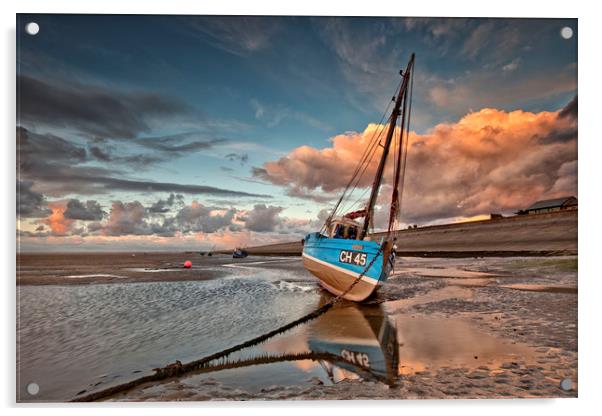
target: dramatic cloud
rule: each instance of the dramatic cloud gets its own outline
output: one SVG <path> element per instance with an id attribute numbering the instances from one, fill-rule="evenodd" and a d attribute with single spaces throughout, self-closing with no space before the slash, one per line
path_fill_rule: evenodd
<path id="1" fill-rule="evenodd" d="M 226 160 L 227 159 L 234 162 L 235 161 L 239 161 L 241 165 L 244 165 L 248 160 L 248 154 L 244 153 L 230 153 L 225 156 Z"/>
<path id="2" fill-rule="evenodd" d="M 410 221 L 424 222 L 461 216 L 466 217 L 493 212 L 510 211 L 526 207 L 539 198 L 576 194 L 577 140 L 576 114 L 572 113 L 573 101 L 565 108 L 556 112 L 531 113 L 519 110 L 507 112 L 487 108 L 467 115 L 455 123 L 438 125 L 423 135 L 411 133 L 403 208 L 403 219 Z M 265 163 L 262 167 L 252 170 L 256 177 L 287 188 L 289 193 L 297 187 L 318 192 L 340 192 L 345 186 L 362 153 L 378 126 L 369 125 L 363 133 L 348 133 L 332 137 L 332 147 L 320 150 L 305 146 L 297 148 L 281 159 Z M 377 165 L 373 161 L 358 185 L 365 188 L 370 185 Z M 385 183 L 393 176 L 390 169 L 386 172 Z"/>
<path id="3" fill-rule="evenodd" d="M 564 196 L 576 194 L 577 180 L 577 159 L 569 162 L 563 163 L 560 167 L 558 171 L 558 177 L 555 182 L 549 193 L 552 195 L 560 195 Z"/>
<path id="4" fill-rule="evenodd" d="M 233 222 L 237 210 L 232 208 L 228 209 L 218 209 L 206 206 L 194 200 L 191 205 L 182 208 L 175 217 L 175 223 L 177 227 L 182 233 L 195 232 L 212 233 L 231 226 Z"/>
<path id="5" fill-rule="evenodd" d="M 42 80 L 19 74 L 17 78 L 18 116 L 21 123 L 35 125 L 45 125 L 60 128 L 73 129 L 90 137 L 111 138 L 131 138 L 151 131 L 151 122 L 155 119 L 177 116 L 194 112 L 189 106 L 174 98 L 154 93 L 139 91 L 124 91 L 73 82 L 59 84 L 55 82 L 51 84 Z"/>
<path id="6" fill-rule="evenodd" d="M 171 194 L 167 200 L 160 200 L 147 209 L 138 201 L 127 202 L 113 201 L 108 217 L 103 222 L 104 212 L 99 204 L 95 201 L 82 202 L 74 199 L 67 201 L 54 201 L 49 204 L 50 208 L 47 213 L 47 217 L 36 221 L 33 225 L 40 224 L 34 231 L 23 231 L 21 235 L 31 237 L 42 237 L 46 236 L 65 237 L 76 235 L 100 237 L 154 236 L 169 237 L 191 235 L 206 235 L 232 233 L 239 235 L 250 232 L 259 233 L 272 233 L 272 238 L 276 235 L 292 235 L 301 236 L 306 233 L 311 222 L 307 220 L 284 218 L 278 216 L 284 208 L 257 204 L 250 210 L 241 210 L 234 208 L 223 208 L 204 205 L 196 200 L 189 205 L 183 205 L 174 215 L 166 215 L 171 207 L 182 204 L 181 195 Z M 78 221 L 89 222 L 78 228 Z"/>
<path id="7" fill-rule="evenodd" d="M 205 194 L 217 196 L 244 197 L 253 197 L 272 198 L 269 195 L 255 194 L 245 192 L 228 190 L 209 186 L 180 184 L 164 182 L 125 180 L 115 178 L 99 177 L 89 177 L 88 180 L 97 184 L 107 191 L 117 189 L 127 191 L 158 192 L 174 192 L 190 194 Z M 71 178 L 76 182 L 77 178 Z"/>
<path id="8" fill-rule="evenodd" d="M 392 68 L 398 68 L 401 62 L 405 61 L 409 55 L 407 51 L 402 51 L 400 47 L 387 43 L 387 34 L 394 37 L 402 28 L 394 29 L 401 21 L 395 22 L 391 19 L 384 19 L 380 24 L 366 27 L 360 24 L 363 18 L 333 18 L 314 19 L 315 27 L 325 43 L 332 51 L 336 57 L 338 66 L 343 76 L 353 86 L 345 92 L 351 104 L 363 111 L 370 111 L 376 108 L 380 109 L 383 103 L 383 98 L 392 94 L 392 87 L 391 82 Z"/>
<path id="9" fill-rule="evenodd" d="M 182 18 L 184 24 L 183 28 L 188 29 L 189 33 L 195 36 L 200 36 L 206 41 L 213 46 L 235 55 L 246 57 L 249 54 L 260 51 L 269 46 L 275 35 L 281 27 L 281 22 L 277 19 L 272 17 L 258 16 L 195 16 Z"/>
<path id="10" fill-rule="evenodd" d="M 269 129 L 278 126 L 284 119 L 294 120 L 298 121 L 320 130 L 329 130 L 333 128 L 323 121 L 317 118 L 303 112 L 293 110 L 284 106 L 271 106 L 260 103 L 257 99 L 252 99 L 250 102 L 255 112 L 255 118 L 260 121 L 264 122 Z"/>
<path id="11" fill-rule="evenodd" d="M 183 195 L 171 193 L 166 200 L 160 199 L 156 202 L 149 208 L 149 212 L 154 213 L 164 213 L 169 212 L 174 205 L 179 204 L 183 204 Z"/>
<path id="12" fill-rule="evenodd" d="M 577 69 L 575 65 L 568 65 L 544 76 L 538 73 L 526 75 L 519 78 L 510 78 L 510 73 L 518 67 L 518 62 L 514 68 L 512 63 L 504 64 L 497 72 L 490 69 L 474 71 L 456 77 L 445 79 L 436 78 L 429 80 L 427 89 L 428 93 L 426 98 L 435 109 L 450 112 L 455 116 L 459 116 L 474 108 L 490 107 L 492 102 L 501 107 L 515 106 L 519 103 L 539 101 L 564 94 L 575 93 L 577 86 Z M 500 74 L 508 75 L 508 79 L 501 83 Z"/>
<path id="13" fill-rule="evenodd" d="M 356 133 L 341 134 L 331 138 L 332 147 L 320 150 L 307 146 L 302 146 L 295 149 L 286 156 L 275 161 L 268 162 L 259 168 L 255 167 L 252 171 L 254 176 L 277 185 L 290 186 L 291 194 L 299 193 L 298 189 L 313 190 L 318 188 L 328 193 L 342 189 L 347 183 L 363 151 L 368 145 L 375 131 L 383 128 L 371 123 L 362 134 Z M 371 183 L 371 179 L 368 175 L 364 175 L 359 185 L 366 186 Z M 377 163 L 373 162 L 372 167 L 376 167 Z"/>
<path id="14" fill-rule="evenodd" d="M 502 70 L 506 72 L 511 72 L 515 71 L 518 67 L 521 61 L 521 59 L 520 58 L 516 58 L 507 64 L 503 66 L 502 65 Z"/>
<path id="15" fill-rule="evenodd" d="M 49 227 L 53 236 L 65 236 L 69 234 L 74 234 L 81 233 L 81 229 L 74 230 L 74 220 L 65 217 L 64 214 L 66 208 L 64 201 L 56 201 L 48 203 L 52 213 L 47 217 L 39 222 Z"/>
<path id="16" fill-rule="evenodd" d="M 110 162 L 117 165 L 123 165 L 137 169 L 145 169 L 151 167 L 159 162 L 167 161 L 167 158 L 163 156 L 151 154 L 117 155 L 108 147 L 102 148 L 98 146 L 89 146 L 89 152 L 91 157 L 101 162 Z"/>
<path id="17" fill-rule="evenodd" d="M 408 17 L 401 20 L 406 32 L 417 32 L 426 36 L 424 42 L 430 45 L 440 46 L 441 41 L 448 43 L 462 36 L 465 29 L 476 19 L 456 18 L 439 18 L 417 17 Z M 445 49 L 440 52 L 444 54 Z"/>
<path id="18" fill-rule="evenodd" d="M 559 116 L 562 118 L 570 118 L 577 119 L 578 115 L 578 97 L 577 95 L 560 111 Z"/>
<path id="19" fill-rule="evenodd" d="M 241 219 L 244 223 L 246 229 L 253 231 L 261 232 L 274 231 L 276 227 L 280 224 L 282 220 L 279 215 L 283 211 L 283 207 L 273 206 L 267 206 L 264 204 L 256 204 L 252 210 L 247 212 Z"/>
<path id="20" fill-rule="evenodd" d="M 47 218 L 35 221 L 28 230 L 17 230 L 20 243 L 29 250 L 48 251 L 59 247 L 77 250 L 123 249 L 134 250 L 189 250 L 191 246 L 207 249 L 267 244 L 283 241 L 299 240 L 309 232 L 320 228 L 328 214 L 328 210 L 322 210 L 314 220 L 283 217 L 279 215 L 284 208 L 259 204 L 248 210 L 207 206 L 195 201 L 188 205 L 184 206 L 173 215 L 162 213 L 152 213 L 137 201 L 127 202 L 113 201 L 108 217 L 100 221 L 91 221 L 84 224 L 65 216 L 70 201 L 55 201 L 50 203 L 51 213 Z M 169 198 L 177 204 L 178 199 L 177 195 Z"/>
<path id="21" fill-rule="evenodd" d="M 102 219 L 105 214 L 100 205 L 97 201 L 89 200 L 84 203 L 76 199 L 70 199 L 67 204 L 66 209 L 63 214 L 65 218 L 76 220 L 91 221 L 98 221 Z"/>
<path id="22" fill-rule="evenodd" d="M 148 137 L 138 138 L 132 141 L 133 143 L 165 154 L 170 156 L 187 154 L 201 150 L 211 149 L 217 145 L 225 143 L 227 140 L 222 138 L 214 139 L 205 139 L 199 140 L 199 133 L 183 133 L 182 134 L 163 136 Z"/>
<path id="23" fill-rule="evenodd" d="M 317 202 L 318 203 L 325 203 L 333 201 L 339 198 L 334 194 L 330 194 L 323 192 L 313 192 L 304 187 L 296 186 L 289 186 L 286 191 L 286 195 L 296 198 L 304 199 Z M 257 174 L 262 174 L 261 170 L 256 170 Z"/>
<path id="24" fill-rule="evenodd" d="M 103 176 L 96 176 L 87 169 L 72 169 L 68 171 L 58 171 L 47 175 L 45 179 L 49 182 L 43 185 L 48 189 L 49 194 L 61 195 L 69 193 L 76 192 L 83 194 L 99 194 L 113 192 L 117 190 L 122 191 L 141 192 L 145 193 L 154 192 L 173 192 L 196 195 L 201 194 L 226 197 L 252 197 L 271 198 L 271 195 L 255 194 L 239 191 L 235 191 L 208 186 L 200 185 L 191 185 L 166 182 L 158 182 L 143 180 L 129 180 Z"/>
<path id="25" fill-rule="evenodd" d="M 16 132 L 17 142 L 17 157 L 18 167 L 23 171 L 27 172 L 35 170 L 37 166 L 44 166 L 50 163 L 78 164 L 86 161 L 87 154 L 84 148 L 57 136 L 50 134 L 37 134 L 29 131 L 21 126 L 17 126 Z"/>
<path id="26" fill-rule="evenodd" d="M 472 22 L 468 21 L 468 33 L 464 38 L 463 44 L 461 50 L 461 54 L 473 60 L 478 57 L 485 58 L 491 63 L 499 63 L 518 50 L 529 46 L 537 29 L 533 27 L 532 23 L 525 19 L 474 19 Z"/>
<path id="27" fill-rule="evenodd" d="M 417 110 L 412 122 L 422 131 L 433 126 L 436 121 L 459 117 L 472 110 L 486 107 L 513 108 L 554 100 L 576 91 L 576 61 L 558 61 L 552 68 L 549 64 L 541 65 L 539 53 L 549 53 L 551 22 L 524 19 L 402 18 L 316 18 L 312 21 L 317 32 L 332 51 L 343 79 L 351 84 L 342 97 L 351 105 L 364 112 L 371 113 L 376 109 L 381 110 L 386 103 L 386 97 L 391 96 L 396 83 L 395 71 L 406 63 L 411 52 L 417 52 L 417 68 L 415 78 L 414 106 Z M 255 115 L 269 119 L 259 107 Z M 528 53 L 533 48 L 538 48 L 538 54 Z"/>
<path id="28" fill-rule="evenodd" d="M 88 232 L 93 233 L 101 230 L 103 226 L 102 225 L 100 222 L 92 222 L 88 224 L 87 227 Z"/>
<path id="29" fill-rule="evenodd" d="M 131 179 L 112 176 L 122 174 L 119 170 L 106 167 L 89 166 L 84 163 L 88 161 L 86 149 L 57 136 L 49 134 L 40 134 L 34 133 L 22 127 L 17 127 L 17 158 L 19 173 L 24 179 L 35 180 L 38 187 L 48 195 L 61 196 L 72 193 L 91 195 L 112 192 L 117 190 L 124 191 L 151 192 L 171 192 L 197 195 L 202 194 L 217 196 L 240 197 L 254 197 L 271 198 L 271 196 L 231 190 L 202 185 L 194 185 Z M 127 157 L 119 160 L 129 161 Z M 103 153 L 103 157 L 109 157 Z"/>
<path id="30" fill-rule="evenodd" d="M 31 189 L 34 183 L 31 181 L 21 181 L 17 180 L 17 216 L 37 218 L 49 216 L 53 212 L 47 207 L 44 196 L 40 193 L 36 192 Z"/>
<path id="31" fill-rule="evenodd" d="M 149 225 L 146 220 L 147 212 L 143 205 L 137 201 L 125 203 L 116 200 L 112 205 L 108 221 L 103 229 L 106 234 L 111 235 L 125 235 L 129 234 L 140 235 L 145 235 L 150 233 Z"/>
<path id="32" fill-rule="evenodd" d="M 90 148 L 90 152 L 94 158 L 95 157 L 98 160 L 105 162 L 111 161 L 113 159 L 112 158 L 109 152 L 100 148 L 100 147 L 95 146 L 91 146 Z"/>

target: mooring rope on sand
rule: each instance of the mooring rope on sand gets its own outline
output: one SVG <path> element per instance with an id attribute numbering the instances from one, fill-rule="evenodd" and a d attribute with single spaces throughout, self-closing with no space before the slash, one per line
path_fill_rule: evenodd
<path id="1" fill-rule="evenodd" d="M 183 364 L 179 361 L 162 368 L 154 369 L 155 373 L 151 375 L 145 376 L 111 387 L 79 397 L 75 397 L 71 402 L 90 402 L 99 400 L 131 389 L 144 383 L 164 380 L 168 378 L 180 376 L 207 366 L 211 362 L 221 358 L 224 358 L 237 351 L 260 344 L 273 337 L 283 333 L 299 325 L 317 318 L 326 312 L 342 299 L 345 295 L 351 291 L 372 266 L 382 251 L 387 242 L 383 242 L 374 257 L 366 267 L 349 286 L 346 290 L 322 306 L 303 316 L 278 328 L 244 342 L 194 361 Z"/>

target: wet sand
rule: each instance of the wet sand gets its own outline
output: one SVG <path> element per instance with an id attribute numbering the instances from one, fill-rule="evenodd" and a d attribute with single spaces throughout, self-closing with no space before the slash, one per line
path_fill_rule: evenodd
<path id="1" fill-rule="evenodd" d="M 278 369 L 278 364 L 252 363 L 237 368 L 238 357 L 231 357 L 234 364 L 221 370 L 203 372 L 139 387 L 111 398 L 118 401 L 212 400 L 417 399 L 450 398 L 577 397 L 577 300 L 576 257 L 554 258 L 502 258 L 465 260 L 447 259 L 399 259 L 395 275 L 366 306 L 344 304 L 303 328 L 278 337 L 251 355 L 263 356 L 266 352 L 296 354 L 316 350 L 316 339 L 323 335 L 319 330 L 326 324 L 329 338 L 336 338 L 337 331 L 348 334 L 350 328 L 359 328 L 366 317 L 374 316 L 374 308 L 378 308 L 393 329 L 396 341 L 392 377 L 384 379 L 375 375 L 376 371 L 340 362 L 319 359 L 299 360 Z M 329 339 L 331 343 L 343 342 L 352 351 L 358 340 Z M 296 260 L 269 265 L 285 270 Z M 561 388 L 562 380 L 570 380 L 570 389 Z M 362 343 L 367 345 L 375 341 L 368 336 Z M 340 315 L 346 308 L 354 312 Z"/>
<path id="2" fill-rule="evenodd" d="M 201 256 L 197 253 L 180 253 L 135 252 L 131 253 L 71 253 L 67 254 L 45 253 L 25 253 L 17 255 L 17 285 L 56 285 L 147 282 L 160 281 L 187 281 L 212 279 L 226 275 L 225 271 L 211 267 L 223 264 L 227 256 Z M 194 263 L 190 269 L 186 269 L 183 265 L 186 260 L 190 260 Z"/>

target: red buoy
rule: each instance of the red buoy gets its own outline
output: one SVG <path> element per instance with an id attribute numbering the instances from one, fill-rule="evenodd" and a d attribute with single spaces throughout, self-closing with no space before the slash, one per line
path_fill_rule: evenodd
<path id="1" fill-rule="evenodd" d="M 191 261 L 187 260 L 186 262 L 185 260 L 184 267 L 187 268 L 191 268 L 192 264 Z"/>

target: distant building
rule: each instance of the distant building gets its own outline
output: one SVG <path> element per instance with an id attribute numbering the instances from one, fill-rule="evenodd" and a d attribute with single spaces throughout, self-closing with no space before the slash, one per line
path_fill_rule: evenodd
<path id="1" fill-rule="evenodd" d="M 573 196 L 566 197 L 539 201 L 536 202 L 525 210 L 518 211 L 518 214 L 532 214 L 552 212 L 568 210 L 573 210 L 577 209 L 578 203 L 577 198 Z"/>

